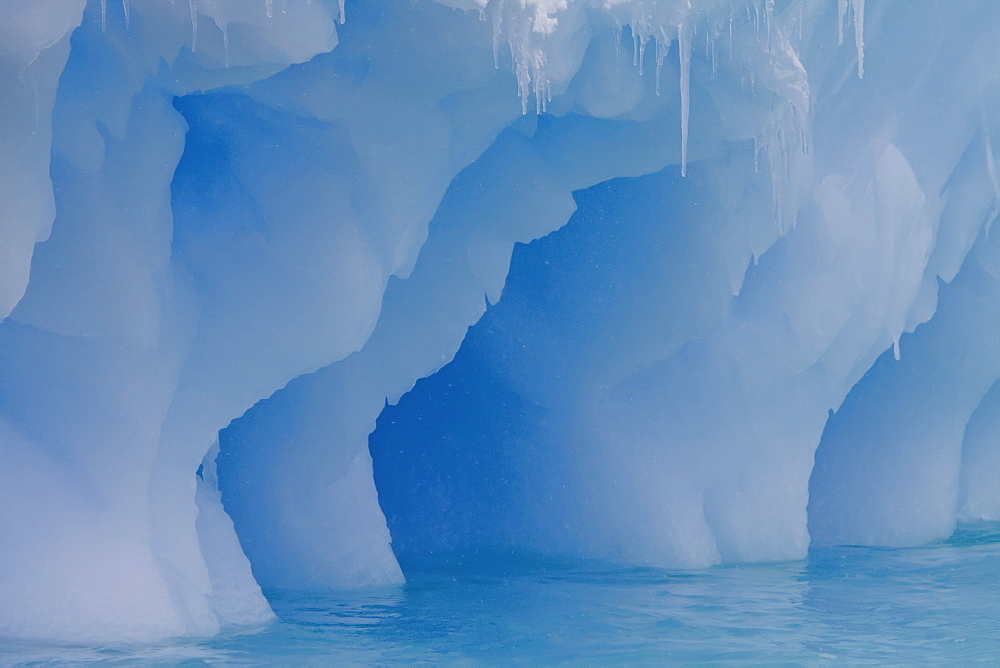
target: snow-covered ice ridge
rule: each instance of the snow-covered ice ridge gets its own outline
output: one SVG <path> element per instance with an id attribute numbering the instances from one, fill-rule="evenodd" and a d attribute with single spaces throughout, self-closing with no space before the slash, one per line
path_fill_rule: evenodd
<path id="1" fill-rule="evenodd" d="M 260 587 L 346 588 L 400 583 L 403 579 L 376 490 L 367 440 L 382 409 L 450 361 L 489 302 L 498 310 L 482 373 L 500 379 L 545 420 L 497 430 L 495 441 L 526 430 L 538 437 L 505 467 L 525 481 L 494 527 L 484 513 L 480 529 L 502 548 L 674 567 L 802 558 L 810 542 L 913 545 L 949 536 L 958 520 L 1000 517 L 1000 240 L 988 232 L 1000 209 L 996 159 L 1000 122 L 1000 4 L 786 0 L 394 0 L 342 3 L 330 0 L 0 0 L 0 458 L 0 635 L 75 641 L 144 641 L 266 621 L 272 615 Z M 550 255 L 502 296 L 514 245 L 543 237 L 571 221 Z M 383 498 L 405 497 L 407 480 L 380 474 Z M 571 234 L 612 236 L 577 248 Z"/>

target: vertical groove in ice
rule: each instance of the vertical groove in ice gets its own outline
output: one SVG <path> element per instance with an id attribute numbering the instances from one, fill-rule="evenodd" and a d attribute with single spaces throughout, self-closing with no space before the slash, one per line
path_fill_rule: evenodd
<path id="1" fill-rule="evenodd" d="M 804 5 L 800 5 L 799 9 L 800 9 L 799 13 L 797 29 L 798 32 L 797 37 L 797 43 L 800 47 L 803 39 L 804 9 Z"/>
<path id="2" fill-rule="evenodd" d="M 191 39 L 192 37 L 191 48 L 192 52 L 195 52 L 197 48 L 198 26 L 197 11 L 196 0 L 189 0 L 189 5 L 191 20 Z"/>
<path id="3" fill-rule="evenodd" d="M 993 188 L 993 205 L 987 219 L 984 229 L 984 233 L 988 236 L 992 226 L 995 221 L 1000 214 L 1000 178 L 998 178 L 995 156 L 992 145 L 992 140 L 987 126 L 984 122 L 983 131 L 983 135 L 987 172 Z M 985 110 L 983 114 L 985 118 Z"/>
<path id="4" fill-rule="evenodd" d="M 848 0 L 838 0 L 838 19 L 837 23 L 838 29 L 838 46 L 843 44 L 843 28 L 848 6 Z"/>
<path id="5" fill-rule="evenodd" d="M 621 47 L 622 25 L 615 20 L 612 24 L 613 38 L 616 61 L 616 72 L 620 71 L 620 55 Z"/>
<path id="6" fill-rule="evenodd" d="M 716 41 L 714 36 L 710 43 L 710 53 L 712 69 L 712 75 L 711 77 L 713 80 L 717 78 L 718 72 L 718 64 L 716 46 Z"/>
<path id="7" fill-rule="evenodd" d="M 102 32 L 106 32 L 106 26 L 107 4 L 107 0 L 100 0 L 101 14 L 101 26 Z"/>
<path id="8" fill-rule="evenodd" d="M 765 7 L 765 17 L 767 36 L 767 53 L 772 54 L 772 26 L 774 10 L 774 0 L 766 0 Z"/>
<path id="9" fill-rule="evenodd" d="M 864 42 L 863 38 L 864 26 L 864 0 L 851 0 L 852 10 L 854 16 L 855 42 L 857 51 L 858 65 L 858 74 L 859 78 L 863 78 L 864 72 Z"/>
<path id="10" fill-rule="evenodd" d="M 678 26 L 678 45 L 680 65 L 681 126 L 681 175 L 686 176 L 689 114 L 690 80 L 690 67 L 691 45 L 687 25 L 683 23 Z"/>

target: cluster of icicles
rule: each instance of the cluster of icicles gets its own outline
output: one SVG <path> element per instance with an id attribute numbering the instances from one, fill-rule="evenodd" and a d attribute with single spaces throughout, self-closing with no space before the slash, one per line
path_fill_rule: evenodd
<path id="1" fill-rule="evenodd" d="M 481 19 L 492 21 L 493 48 L 496 65 L 500 65 L 499 46 L 504 41 L 508 45 L 523 113 L 528 113 L 530 98 L 534 96 L 536 113 L 544 113 L 552 99 L 553 89 L 547 70 L 546 43 L 559 28 L 560 16 L 570 10 L 570 4 L 583 5 L 606 14 L 620 51 L 623 29 L 628 26 L 633 40 L 633 65 L 643 75 L 646 49 L 651 40 L 654 46 L 656 71 L 656 95 L 660 94 L 660 74 L 671 45 L 676 39 L 678 48 L 680 90 L 681 174 L 686 175 L 690 109 L 690 71 L 693 42 L 700 29 L 705 34 L 705 53 L 715 71 L 717 67 L 716 41 L 724 34 L 728 35 L 730 55 L 732 51 L 733 24 L 745 14 L 759 39 L 767 39 L 767 50 L 771 49 L 774 0 L 436 0 L 441 3 L 455 8 L 479 11 Z M 838 0 L 838 44 L 842 44 L 849 10 L 853 20 L 858 76 L 864 77 L 864 0 Z M 196 51 L 198 39 L 198 0 L 189 0 L 191 20 L 191 49 Z M 228 41 L 227 22 L 214 15 L 213 20 L 222 33 L 228 63 Z M 263 10 L 269 18 L 274 17 L 276 0 L 263 0 Z M 127 29 L 130 19 L 130 0 L 121 0 Z M 713 5 L 721 1 L 730 4 L 727 20 L 717 18 L 726 14 Z M 107 0 L 100 0 L 102 29 L 106 28 Z M 338 0 L 340 24 L 346 21 L 345 0 Z M 286 12 L 289 0 L 279 0 L 278 11 Z"/>
<path id="2" fill-rule="evenodd" d="M 197 51 L 199 13 L 198 0 L 188 0 L 191 20 L 191 51 Z M 211 18 L 221 32 L 228 66 L 228 22 L 219 18 L 217 11 Z M 267 18 L 273 18 L 275 13 L 275 0 L 263 0 L 263 10 Z M 130 27 L 130 0 L 121 0 L 126 30 Z M 107 0 L 100 0 L 101 12 L 101 21 L 102 31 L 106 31 L 107 23 Z M 338 14 L 339 21 L 342 25 L 346 20 L 346 0 L 338 0 L 339 5 Z M 278 0 L 280 13 L 287 13 L 288 0 Z M 310 6 L 314 0 L 304 0 Z M 215 4 L 214 0 L 209 0 L 210 3 Z"/>
<path id="3" fill-rule="evenodd" d="M 730 56 L 733 52 L 732 40 L 734 24 L 743 19 L 749 23 L 760 41 L 766 40 L 766 50 L 772 52 L 774 0 L 731 0 L 728 12 L 719 11 L 718 2 L 691 0 L 471 0 L 477 4 L 481 18 L 492 20 L 494 57 L 499 68 L 498 47 L 505 40 L 510 50 L 512 69 L 517 78 L 523 113 L 527 114 L 530 96 L 534 95 L 536 112 L 544 113 L 552 99 L 552 85 L 547 73 L 546 43 L 559 28 L 559 15 L 569 10 L 569 4 L 575 2 L 603 12 L 609 20 L 620 52 L 623 29 L 628 26 L 632 36 L 632 64 L 644 75 L 646 50 L 652 40 L 655 52 L 656 95 L 661 94 L 660 81 L 662 68 L 674 39 L 677 43 L 680 88 L 681 144 L 681 174 L 686 175 L 690 109 L 690 72 L 692 51 L 697 34 L 703 31 L 705 38 L 705 56 L 712 63 L 713 74 L 718 68 L 717 40 L 724 36 L 728 39 Z M 863 77 L 864 45 L 863 33 L 864 0 L 838 0 L 838 44 L 842 44 L 849 8 L 853 19 L 859 78 Z"/>

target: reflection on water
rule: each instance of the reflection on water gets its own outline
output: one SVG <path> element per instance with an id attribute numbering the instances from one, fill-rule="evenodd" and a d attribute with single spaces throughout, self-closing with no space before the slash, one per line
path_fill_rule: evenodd
<path id="1" fill-rule="evenodd" d="M 362 664 L 425 661 L 440 663 L 553 663 L 584 660 L 600 663 L 675 661 L 887 663 L 1000 661 L 1000 523 L 963 527 L 951 540 L 925 548 L 889 549 L 847 547 L 816 550 L 803 562 L 681 571 L 607 568 L 592 564 L 539 561 L 484 564 L 457 569 L 412 573 L 403 588 L 362 594 L 312 594 L 269 592 L 279 621 L 263 629 L 148 647 L 50 647 L 18 642 L 0 642 L 0 664 L 27 661 L 127 663 L 347 663 Z"/>

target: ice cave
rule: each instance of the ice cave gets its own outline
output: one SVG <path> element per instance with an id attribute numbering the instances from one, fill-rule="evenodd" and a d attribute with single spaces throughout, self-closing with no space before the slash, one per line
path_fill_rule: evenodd
<path id="1" fill-rule="evenodd" d="M 989 233 L 1000 212 L 1000 2 L 863 0 L 0 0 L 0 662 L 94 655 L 46 654 L 50 647 L 170 647 L 183 653 L 133 655 L 172 662 L 219 637 L 265 638 L 286 620 L 288 591 L 338 602 L 386 596 L 411 615 L 427 573 L 503 573 L 568 562 L 670 584 L 672 595 L 691 577 L 720 592 L 750 573 L 794 572 L 795 615 L 824 615 L 825 640 L 788 654 L 593 654 L 607 660 L 913 660 L 933 655 L 849 654 L 830 621 L 862 593 L 843 594 L 824 573 L 860 558 L 884 560 L 842 575 L 894 572 L 886 560 L 973 559 L 965 576 L 971 654 L 932 654 L 952 661 L 1000 653 L 1000 587 L 1000 234 Z M 343 662 L 561 662 L 581 655 L 476 654 L 473 640 L 449 654 L 338 655 Z M 444 603 L 424 600 L 423 618 L 486 584 L 458 580 Z M 482 616 L 509 614 L 513 595 L 499 597 Z M 556 612 L 535 624 L 557 637 Z M 657 639 L 683 633 L 665 625 Z"/>

